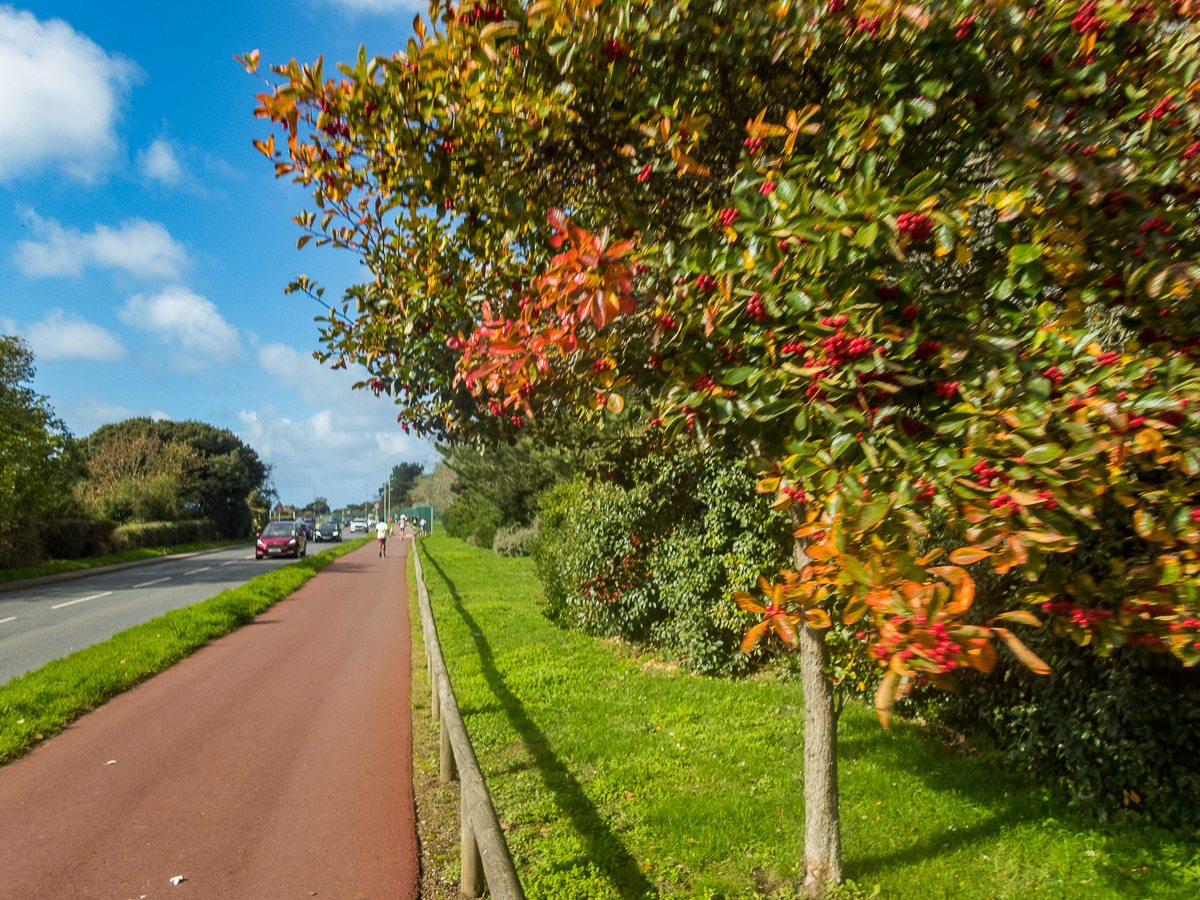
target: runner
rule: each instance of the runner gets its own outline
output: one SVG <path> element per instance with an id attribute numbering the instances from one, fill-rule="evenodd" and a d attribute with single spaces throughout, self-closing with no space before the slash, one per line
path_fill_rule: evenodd
<path id="1" fill-rule="evenodd" d="M 420 520 L 420 526 L 421 534 L 423 537 L 426 533 L 426 528 L 427 524 L 426 520 L 423 516 Z"/>
<path id="2" fill-rule="evenodd" d="M 380 520 L 376 525 L 377 537 L 379 544 L 379 556 L 386 559 L 386 540 L 391 529 L 389 523 Z"/>
<path id="3" fill-rule="evenodd" d="M 406 531 L 408 523 L 408 518 L 407 514 L 402 514 L 400 517 L 400 529 L 402 537 L 403 537 Z"/>

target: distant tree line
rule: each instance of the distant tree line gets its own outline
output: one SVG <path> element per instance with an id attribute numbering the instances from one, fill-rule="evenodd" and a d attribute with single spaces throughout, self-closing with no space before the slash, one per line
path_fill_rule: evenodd
<path id="1" fill-rule="evenodd" d="M 86 438 L 76 439 L 46 401 L 28 386 L 35 374 L 33 353 L 19 337 L 0 335 L 0 567 L 22 566 L 50 557 L 81 556 L 119 547 L 122 526 L 130 535 L 174 533 L 229 538 L 248 537 L 256 523 L 266 518 L 274 492 L 270 485 L 270 466 L 230 431 L 196 421 L 175 422 L 136 418 L 102 426 Z M 127 530 L 136 523 L 196 522 L 190 529 Z"/>

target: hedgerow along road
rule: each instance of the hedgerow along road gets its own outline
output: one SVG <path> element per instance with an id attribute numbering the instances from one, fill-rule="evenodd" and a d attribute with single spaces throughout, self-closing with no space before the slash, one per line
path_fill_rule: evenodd
<path id="1" fill-rule="evenodd" d="M 0 900 L 67 897 L 127 898 L 242 897 L 417 898 L 418 856 L 411 775 L 410 645 L 403 541 L 393 540 L 390 558 L 380 559 L 373 544 L 345 555 L 256 620 L 95 710 L 0 772 Z"/>

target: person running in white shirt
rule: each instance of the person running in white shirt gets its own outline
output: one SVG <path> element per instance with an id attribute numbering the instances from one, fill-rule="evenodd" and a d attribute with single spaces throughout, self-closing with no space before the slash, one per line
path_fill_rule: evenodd
<path id="1" fill-rule="evenodd" d="M 379 521 L 376 525 L 377 537 L 379 544 L 379 556 L 386 559 L 386 540 L 392 527 L 387 522 Z"/>

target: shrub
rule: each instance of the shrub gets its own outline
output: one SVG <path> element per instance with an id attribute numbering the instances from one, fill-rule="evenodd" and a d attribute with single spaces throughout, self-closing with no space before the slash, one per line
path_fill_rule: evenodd
<path id="1" fill-rule="evenodd" d="M 148 547 L 164 547 L 181 544 L 214 540 L 217 536 L 217 529 L 211 520 L 200 519 L 174 522 L 156 522 L 132 524 L 118 527 L 112 532 L 112 542 L 117 550 L 127 550 Z"/>
<path id="2" fill-rule="evenodd" d="M 41 531 L 41 542 L 44 553 L 51 559 L 79 559 L 103 554 L 109 551 L 113 542 L 113 533 L 117 523 L 106 520 L 80 519 L 60 519 L 47 524 Z"/>
<path id="3" fill-rule="evenodd" d="M 493 549 L 496 555 L 504 557 L 529 557 L 532 553 L 533 547 L 539 537 L 539 523 L 536 518 L 529 526 L 510 526 L 498 529 L 493 539 Z"/>
<path id="4" fill-rule="evenodd" d="M 746 618 L 729 597 L 731 591 L 749 589 L 760 571 L 787 563 L 779 550 L 787 526 L 756 493 L 754 480 L 744 463 L 724 461 L 714 454 L 666 456 L 635 444 L 622 449 L 615 458 L 598 460 L 595 479 L 580 477 L 543 495 L 541 509 L 541 535 L 534 555 L 546 599 L 546 615 L 558 624 L 592 633 L 648 641 L 680 654 L 694 671 L 737 672 L 756 658 L 737 652 Z"/>
<path id="5" fill-rule="evenodd" d="M 502 523 L 501 513 L 497 506 L 486 498 L 470 492 L 457 500 L 448 510 L 445 517 L 446 531 L 450 536 L 460 538 L 479 546 L 491 548 L 496 531 Z"/>

